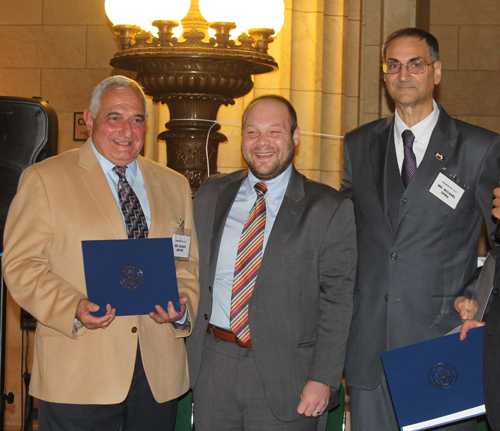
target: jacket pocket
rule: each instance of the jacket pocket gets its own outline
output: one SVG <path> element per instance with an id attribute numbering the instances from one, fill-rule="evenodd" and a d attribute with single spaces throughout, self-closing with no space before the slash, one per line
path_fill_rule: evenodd
<path id="1" fill-rule="evenodd" d="M 314 340 L 306 342 L 302 343 L 299 343 L 298 346 L 299 348 L 303 348 L 314 347 L 316 342 L 317 341 Z"/>

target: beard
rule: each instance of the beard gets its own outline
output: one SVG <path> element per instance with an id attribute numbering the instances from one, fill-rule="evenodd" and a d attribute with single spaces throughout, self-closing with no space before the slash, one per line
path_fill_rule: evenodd
<path id="1" fill-rule="evenodd" d="M 242 153 L 244 159 L 249 169 L 256 178 L 263 181 L 267 181 L 275 178 L 284 172 L 291 164 L 295 155 L 295 146 L 292 140 L 290 141 L 288 146 L 278 154 L 278 156 L 272 165 L 264 165 L 256 161 L 252 160 L 251 156 L 245 152 Z"/>

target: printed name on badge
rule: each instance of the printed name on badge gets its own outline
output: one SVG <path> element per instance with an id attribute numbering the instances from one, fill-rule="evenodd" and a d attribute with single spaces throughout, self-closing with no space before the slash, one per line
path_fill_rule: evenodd
<path id="1" fill-rule="evenodd" d="M 191 239 L 191 229 L 184 229 L 184 220 L 179 220 L 179 227 L 173 229 L 172 240 L 173 247 L 174 251 L 174 257 L 178 260 L 189 260 L 189 256 Z"/>
<path id="2" fill-rule="evenodd" d="M 462 187 L 462 186 L 458 184 L 458 180 L 456 180 L 456 176 L 452 175 L 448 176 L 440 172 L 429 190 L 430 194 L 431 193 L 443 202 L 449 206 L 453 209 L 455 209 L 463 195 L 467 187 L 467 186 Z"/>

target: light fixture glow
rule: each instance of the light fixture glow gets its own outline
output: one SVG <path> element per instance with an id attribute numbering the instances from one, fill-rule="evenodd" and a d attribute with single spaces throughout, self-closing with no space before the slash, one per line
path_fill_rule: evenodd
<path id="1" fill-rule="evenodd" d="M 278 34 L 282 27 L 284 22 L 284 16 L 285 6 L 283 0 L 252 0 L 252 3 L 247 3 L 248 7 L 245 8 L 239 22 L 237 22 L 238 30 L 248 32 L 249 29 L 254 28 L 271 28 L 275 31 L 274 36 Z"/>
<path id="2" fill-rule="evenodd" d="M 139 8 L 136 1 L 128 0 L 105 0 L 105 10 L 108 17 L 114 25 L 118 25 L 122 24 L 129 25 L 137 25 L 146 31 L 150 31 L 157 36 L 158 29 L 150 24 L 155 20 L 168 20 L 179 21 L 186 16 L 189 10 L 191 2 L 190 0 L 142 0 Z"/>
<path id="3" fill-rule="evenodd" d="M 220 125 L 216 124 L 217 113 L 220 107 L 235 104 L 234 100 L 248 94 L 254 86 L 252 76 L 271 72 L 278 69 L 278 64 L 268 52 L 268 45 L 274 41 L 273 35 L 281 26 L 283 11 L 283 0 L 255 0 L 249 1 L 234 0 L 156 0 L 105 0 L 105 10 L 114 25 L 114 31 L 122 48 L 112 56 L 110 63 L 112 67 L 137 73 L 136 79 L 155 103 L 167 104 L 170 114 L 170 121 L 165 125 L 167 129 L 158 135 L 158 139 L 166 141 L 168 150 L 167 165 L 184 175 L 189 181 L 194 194 L 207 177 L 209 170 L 216 173 L 218 145 L 228 139 L 219 131 Z M 244 30 L 239 17 L 248 15 L 248 7 L 258 11 L 257 16 L 261 18 L 266 15 L 281 15 L 277 24 L 264 21 L 251 21 L 246 27 L 253 30 L 247 32 L 248 37 L 239 37 Z M 268 6 L 278 1 L 278 13 Z M 213 37 L 207 39 L 207 20 L 210 24 L 208 31 Z M 184 19 L 185 29 L 176 25 Z M 185 4 L 185 8 L 174 12 L 180 4 Z M 189 157 L 186 157 L 186 144 L 189 145 Z M 151 32 L 153 21 L 156 26 Z"/>
<path id="4" fill-rule="evenodd" d="M 239 12 L 242 8 L 245 9 L 245 3 L 240 0 L 199 0 L 199 8 L 202 15 L 209 23 L 214 22 L 236 22 L 237 18 L 240 14 Z"/>
<path id="5" fill-rule="evenodd" d="M 114 25 L 138 25 L 137 20 L 137 13 L 134 1 L 130 0 L 105 0 L 105 11 L 108 17 L 113 24 Z"/>
<path id="6" fill-rule="evenodd" d="M 179 26 L 174 28 L 173 31 L 173 37 L 175 37 L 179 39 L 181 38 L 184 31 L 184 29 L 182 23 L 180 23 Z M 156 32 L 155 35 L 157 32 L 156 30 Z"/>

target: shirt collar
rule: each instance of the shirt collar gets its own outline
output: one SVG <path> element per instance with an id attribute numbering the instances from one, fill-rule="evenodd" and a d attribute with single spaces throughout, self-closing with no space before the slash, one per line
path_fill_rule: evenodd
<path id="1" fill-rule="evenodd" d="M 283 173 L 270 180 L 266 181 L 259 180 L 249 169 L 246 179 L 246 197 L 248 198 L 252 193 L 255 194 L 256 193 L 254 187 L 258 182 L 265 182 L 268 189 L 266 196 L 276 197 L 281 194 L 284 194 L 288 185 L 292 170 L 292 163 Z"/>
<path id="2" fill-rule="evenodd" d="M 427 145 L 429 141 L 435 126 L 437 123 L 439 116 L 439 109 L 436 102 L 433 99 L 433 111 L 423 120 L 412 127 L 408 127 L 401 118 L 396 109 L 395 116 L 395 126 L 396 142 L 402 145 L 402 134 L 404 130 L 410 129 L 413 133 L 415 137 L 414 144 Z"/>
<path id="3" fill-rule="evenodd" d="M 112 163 L 101 154 L 97 150 L 91 139 L 91 146 L 94 153 L 103 170 L 103 172 L 108 173 L 115 172 L 111 170 L 116 166 Z M 134 178 L 137 174 L 138 164 L 137 159 L 136 159 L 126 166 Z"/>

